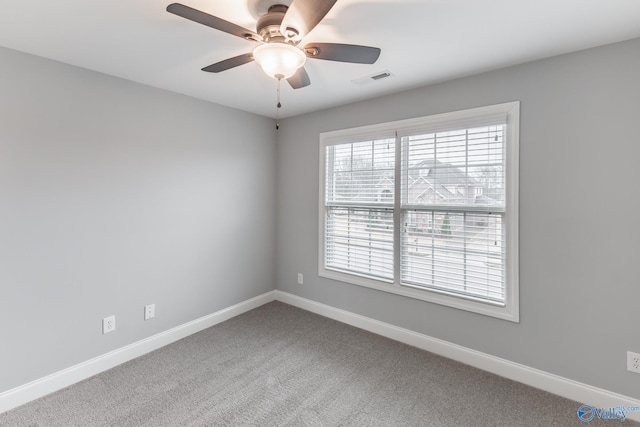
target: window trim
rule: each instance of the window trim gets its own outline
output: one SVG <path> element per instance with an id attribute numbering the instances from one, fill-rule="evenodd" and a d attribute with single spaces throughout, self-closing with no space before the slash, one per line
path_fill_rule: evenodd
<path id="1" fill-rule="evenodd" d="M 318 275 L 322 277 L 399 295 L 519 323 L 519 199 L 518 195 L 519 183 L 519 101 L 505 103 L 397 121 L 321 133 L 319 139 L 319 188 Z M 439 131 L 462 126 L 466 127 L 481 125 L 489 119 L 499 115 L 507 117 L 505 154 L 505 246 L 505 304 L 494 304 L 485 301 L 475 300 L 471 297 L 463 297 L 432 289 L 415 289 L 400 284 L 399 270 L 395 269 L 396 274 L 393 283 L 373 279 L 330 269 L 324 268 L 325 198 L 326 146 L 354 141 L 355 136 L 359 139 L 371 137 L 377 139 L 396 135 L 396 145 L 400 145 L 400 137 L 408 132 L 423 131 Z M 394 264 L 399 264 L 399 238 L 395 237 L 397 243 L 394 247 Z M 399 197 L 397 195 L 394 210 L 399 215 Z M 399 230 L 395 229 L 395 234 L 399 237 Z M 396 184 L 400 185 L 400 179 L 396 179 Z"/>

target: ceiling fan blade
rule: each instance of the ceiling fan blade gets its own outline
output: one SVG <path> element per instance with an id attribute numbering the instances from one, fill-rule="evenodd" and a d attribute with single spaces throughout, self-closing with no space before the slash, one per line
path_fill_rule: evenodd
<path id="1" fill-rule="evenodd" d="M 310 80 L 308 74 L 303 66 L 297 70 L 295 74 L 287 80 L 293 89 L 298 89 L 310 85 Z"/>
<path id="2" fill-rule="evenodd" d="M 203 71 L 217 73 L 223 71 L 245 64 L 250 62 L 254 60 L 252 53 L 245 54 L 230 58 L 208 66 L 201 69 Z"/>
<path id="3" fill-rule="evenodd" d="M 329 43 L 308 43 L 303 49 L 307 57 L 335 61 L 352 63 L 371 64 L 376 62 L 381 52 L 379 48 L 357 45 Z"/>
<path id="4" fill-rule="evenodd" d="M 166 10 L 171 13 L 190 20 L 210 27 L 248 40 L 261 41 L 263 38 L 256 33 L 243 27 L 214 16 L 179 3 L 173 3 L 168 6 Z"/>
<path id="5" fill-rule="evenodd" d="M 293 0 L 286 13 L 282 21 L 280 28 L 280 32 L 286 36 L 293 39 L 300 40 L 305 36 L 322 20 L 338 0 Z M 286 31 L 290 28 L 294 29 L 298 34 L 292 37 L 291 31 Z"/>

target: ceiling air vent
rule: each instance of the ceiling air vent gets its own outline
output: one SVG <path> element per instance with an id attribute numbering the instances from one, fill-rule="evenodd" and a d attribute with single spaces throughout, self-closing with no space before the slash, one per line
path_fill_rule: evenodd
<path id="1" fill-rule="evenodd" d="M 352 80 L 353 83 L 357 85 L 363 85 L 388 78 L 395 76 L 388 70 L 383 70 L 385 71 L 378 72 L 374 74 L 359 78 Z"/>

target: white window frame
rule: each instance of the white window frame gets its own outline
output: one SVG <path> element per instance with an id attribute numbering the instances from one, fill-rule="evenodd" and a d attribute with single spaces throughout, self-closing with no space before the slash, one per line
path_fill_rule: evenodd
<path id="1" fill-rule="evenodd" d="M 321 133 L 320 137 L 319 212 L 319 231 L 318 274 L 322 277 L 434 303 L 519 323 L 519 224 L 518 220 L 519 158 L 519 117 L 520 103 L 515 101 L 506 103 L 386 123 Z M 396 221 L 394 229 L 396 236 L 394 278 L 393 284 L 388 282 L 325 268 L 325 195 L 326 147 L 343 143 L 360 141 L 367 137 L 378 139 L 406 132 L 411 129 L 427 129 L 438 131 L 472 126 L 476 123 L 483 123 L 490 117 L 500 116 L 506 116 L 505 149 L 505 213 L 504 217 L 505 237 L 505 304 L 495 304 L 467 297 L 463 297 L 433 290 L 417 289 L 400 285 L 400 235 L 400 204 L 399 177 L 396 177 L 395 212 Z M 400 138 L 396 136 L 396 145 L 400 144 Z"/>

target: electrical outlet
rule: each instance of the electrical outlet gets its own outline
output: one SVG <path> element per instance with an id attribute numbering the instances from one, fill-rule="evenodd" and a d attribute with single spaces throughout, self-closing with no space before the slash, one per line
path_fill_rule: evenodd
<path id="1" fill-rule="evenodd" d="M 154 318 L 155 316 L 155 304 L 149 304 L 151 305 L 146 305 L 144 308 L 144 320 L 148 320 Z"/>
<path id="2" fill-rule="evenodd" d="M 107 317 L 103 318 L 102 326 L 103 332 L 103 334 L 107 334 L 107 333 L 115 331 L 116 324 L 115 323 L 115 315 L 114 315 Z"/>
<path id="3" fill-rule="evenodd" d="M 635 353 L 628 351 L 627 354 L 627 367 L 628 371 L 629 371 L 640 374 L 640 355 L 639 353 Z"/>
<path id="4" fill-rule="evenodd" d="M 303 284 L 304 282 L 303 275 L 302 273 L 298 273 L 297 278 L 298 284 Z"/>

